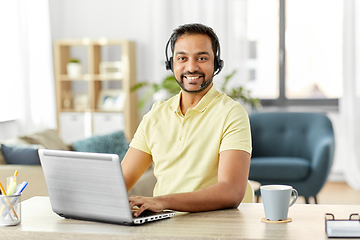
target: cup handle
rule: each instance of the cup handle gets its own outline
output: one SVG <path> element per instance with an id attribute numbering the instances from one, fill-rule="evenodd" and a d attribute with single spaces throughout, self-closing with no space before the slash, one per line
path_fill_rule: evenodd
<path id="1" fill-rule="evenodd" d="M 295 203 L 298 197 L 298 193 L 296 189 L 292 189 L 292 193 L 294 196 L 293 200 L 292 201 L 289 206 L 290 207 Z"/>

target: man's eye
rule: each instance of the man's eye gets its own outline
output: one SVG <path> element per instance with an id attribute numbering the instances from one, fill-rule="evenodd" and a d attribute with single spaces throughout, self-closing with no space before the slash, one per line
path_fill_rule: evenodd
<path id="1" fill-rule="evenodd" d="M 180 61 L 183 61 L 187 58 L 183 57 L 178 57 L 179 62 Z"/>
<path id="2" fill-rule="evenodd" d="M 205 57 L 200 57 L 199 60 L 202 61 L 206 61 L 208 59 Z"/>

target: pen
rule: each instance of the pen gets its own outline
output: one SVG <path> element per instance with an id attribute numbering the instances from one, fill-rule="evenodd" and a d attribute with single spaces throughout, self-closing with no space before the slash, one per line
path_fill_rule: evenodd
<path id="1" fill-rule="evenodd" d="M 14 174 L 15 178 L 17 176 L 18 172 L 18 170 L 16 170 Z"/>
<path id="2" fill-rule="evenodd" d="M 15 195 L 18 195 L 22 193 L 25 188 L 28 184 L 29 183 L 24 181 L 16 191 Z"/>
<path id="3" fill-rule="evenodd" d="M 18 219 L 18 217 L 15 210 L 12 205 L 8 198 L 4 198 L 6 199 L 14 214 L 17 219 Z M 0 187 L 3 192 L 5 196 L 7 195 L 5 191 L 4 190 L 3 186 L 2 185 L 0 181 Z"/>

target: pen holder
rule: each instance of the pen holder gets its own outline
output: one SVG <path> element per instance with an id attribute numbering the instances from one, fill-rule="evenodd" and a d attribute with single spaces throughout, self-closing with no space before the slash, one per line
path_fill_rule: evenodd
<path id="1" fill-rule="evenodd" d="M 21 223 L 21 195 L 12 195 L 8 196 L 4 195 L 0 195 L 0 227 L 3 226 L 12 226 L 17 225 Z"/>

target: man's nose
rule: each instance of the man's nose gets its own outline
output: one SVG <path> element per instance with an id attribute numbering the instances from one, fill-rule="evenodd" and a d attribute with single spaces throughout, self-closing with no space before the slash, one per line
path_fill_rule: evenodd
<path id="1" fill-rule="evenodd" d="M 195 72 L 196 71 L 199 69 L 198 63 L 197 63 L 196 59 L 190 58 L 187 63 L 187 71 L 191 72 Z"/>

